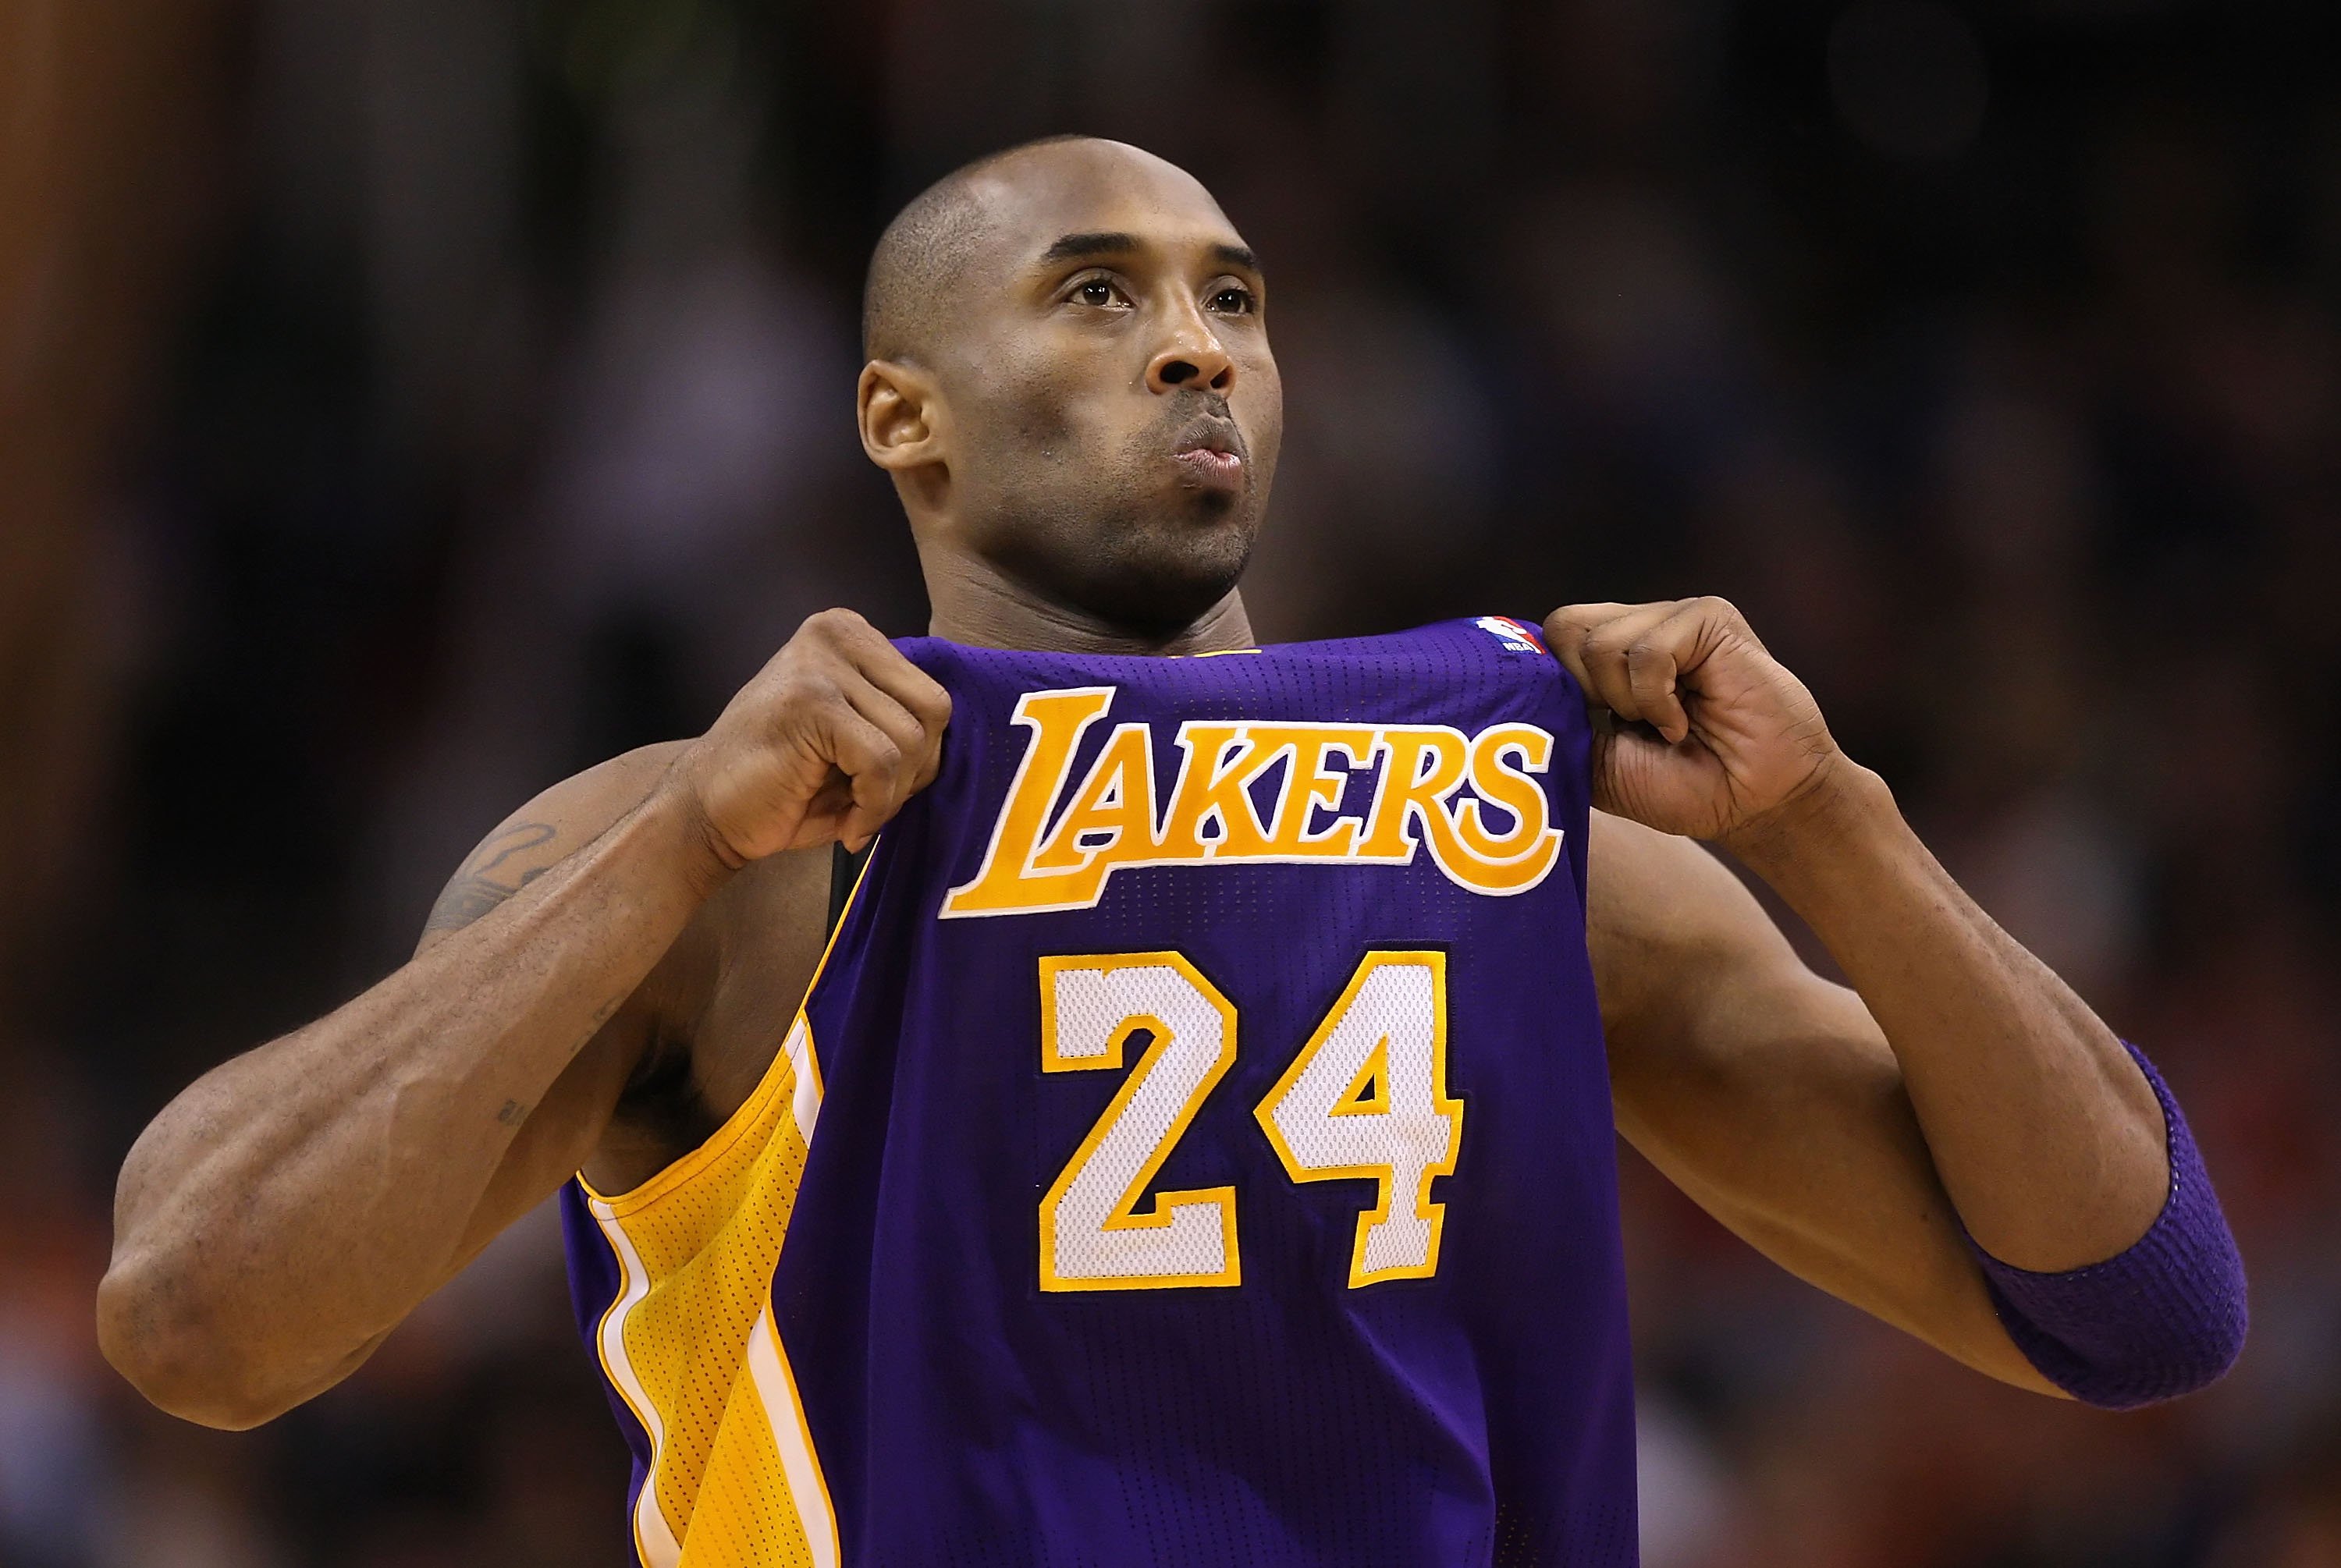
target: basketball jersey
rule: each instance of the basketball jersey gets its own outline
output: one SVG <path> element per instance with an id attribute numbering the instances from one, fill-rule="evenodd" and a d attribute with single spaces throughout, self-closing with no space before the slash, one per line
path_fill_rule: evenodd
<path id="1" fill-rule="evenodd" d="M 898 645 L 953 697 L 939 775 L 880 835 L 801 1011 L 759 1088 L 706 1144 L 632 1193 L 564 1192 L 573 1301 L 634 1457 L 631 1528 L 648 1568 L 1219 1565 L 1619 1565 L 1636 1562 L 1631 1391 L 1609 1082 L 1584 932 L 1589 735 L 1579 691 L 1525 625 L 1491 616 L 1392 636 L 1173 660 L 998 651 L 914 638 Z"/>

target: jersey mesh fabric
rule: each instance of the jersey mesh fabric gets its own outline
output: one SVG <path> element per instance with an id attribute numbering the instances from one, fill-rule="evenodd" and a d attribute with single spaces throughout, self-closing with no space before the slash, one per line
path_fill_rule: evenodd
<path id="1" fill-rule="evenodd" d="M 720 1471 L 712 1440 L 694 1498 L 672 1515 L 692 1553 L 715 1518 L 744 1542 L 760 1510 L 798 1540 L 779 1462 L 747 1440 L 757 1396 L 740 1364 L 762 1269 L 844 1562 L 863 1568 L 955 1564 L 1607 1568 L 1635 1562 L 1631 1396 L 1607 1072 L 1582 930 L 1588 741 L 1580 697 L 1550 658 L 1465 621 L 1400 635 L 1183 660 L 981 651 L 928 639 L 901 644 L 954 699 L 941 773 L 882 834 L 803 1014 L 822 1047 L 819 1136 L 765 1164 L 728 1154 L 668 1187 L 675 1234 L 635 1242 L 657 1279 L 705 1276 L 644 1317 L 643 1378 L 700 1407 L 670 1429 L 742 1424 L 739 1468 Z M 1174 789 L 1181 722 L 1540 728 L 1555 739 L 1541 789 L 1562 857 L 1542 883 L 1507 898 L 1462 887 L 1421 849 L 1407 863 L 1124 865 L 1089 908 L 939 919 L 945 897 L 975 878 L 1032 736 L 1012 715 L 1028 692 L 1111 687 L 1111 709 L 1074 750 L 1054 804 L 1061 811 L 1120 723 L 1151 726 L 1159 822 Z M 1357 1153 L 1329 1107 L 1380 1048 L 1388 1135 L 1429 1178 L 1391 1196 L 1400 1216 L 1425 1200 L 1443 1213 L 1435 1268 L 1350 1285 L 1360 1221 L 1379 1201 L 1375 1176 L 1307 1174 Z M 1360 1026 L 1330 1089 L 1293 1097 L 1294 1171 L 1273 1146 L 1262 1109 L 1373 954 L 1413 964 Z M 1050 1194 L 1059 1230 L 1079 1220 L 1109 1239 L 1095 1255 L 1057 1251 L 1082 1269 L 1126 1256 L 1107 1216 L 1210 1216 L 1148 1265 L 1168 1282 L 1127 1275 L 1050 1282 Z M 1443 1108 L 1432 1031 L 1413 1027 L 1434 955 L 1444 977 Z M 1337 815 L 1384 787 L 1378 760 L 1353 771 Z M 1380 1226 L 1399 1256 L 1420 1255 L 1420 1226 Z M 607 1261 L 584 1258 L 576 1276 L 610 1290 Z M 764 1115 L 762 1135 L 789 1144 L 787 1117 Z"/>
<path id="2" fill-rule="evenodd" d="M 1146 1206 L 1137 1189 L 1161 1136 L 1180 1121 L 1191 1090 L 1219 1061 L 1227 1045 L 1224 1022 L 1208 998 L 1194 993 L 1184 974 L 1168 965 L 1136 965 L 1102 970 L 1071 968 L 1053 975 L 1057 1028 L 1053 1052 L 1061 1063 L 1132 1067 L 1131 1095 L 1119 1122 L 1122 1136 L 1101 1138 L 1071 1162 L 1052 1207 L 1055 1273 L 1081 1280 L 1217 1275 L 1225 1268 L 1227 1245 L 1220 1214 L 1197 1205 L 1181 1212 L 1164 1198 L 1151 1214 L 1132 1215 Z M 1078 1201 L 1085 1192 L 1110 1197 L 1111 1219 Z M 1161 1052 L 1155 1069 L 1141 1073 L 1134 1066 L 1142 1052 Z M 1141 1020 L 1134 1029 L 1121 1027 L 1134 1017 Z"/>
<path id="3" fill-rule="evenodd" d="M 636 1388 L 651 1405 L 651 1418 L 637 1421 L 657 1434 L 633 1504 L 643 1509 L 642 1485 L 680 1548 L 677 1568 L 795 1568 L 816 1562 L 785 1474 L 776 1434 L 795 1432 L 796 1411 L 771 1409 L 748 1365 L 750 1337 L 767 1309 L 769 1285 L 804 1169 L 807 1146 L 800 1127 L 800 1059 L 810 1072 L 810 1039 L 800 1035 L 782 1052 L 749 1102 L 702 1148 L 632 1193 L 605 1199 L 577 1180 L 574 1198 L 620 1263 L 590 1333 L 620 1405 L 631 1408 Z M 575 1258 L 594 1242 L 573 1225 L 568 1230 L 582 1328 L 590 1298 L 580 1292 L 581 1279 L 606 1280 L 607 1269 L 580 1267 Z M 644 1560 L 660 1568 L 655 1522 L 635 1532 Z"/>
<path id="4" fill-rule="evenodd" d="M 1366 978 L 1339 1025 L 1271 1113 L 1284 1139 L 1305 1172 L 1350 1171 L 1385 1162 L 1391 1170 L 1388 1216 L 1366 1229 L 1360 1265 L 1368 1272 L 1410 1266 L 1427 1260 L 1433 1231 L 1427 1216 L 1419 1214 L 1427 1202 L 1427 1185 L 1399 1180 L 1400 1169 L 1424 1172 L 1442 1165 L 1452 1156 L 1460 1114 L 1452 1101 L 1441 1107 L 1431 1092 L 1443 1067 L 1437 1056 L 1431 970 L 1420 964 L 1379 968 Z M 1377 1111 L 1360 1112 L 1350 1087 L 1370 1069 L 1377 1080 L 1363 1090 L 1382 1102 Z"/>

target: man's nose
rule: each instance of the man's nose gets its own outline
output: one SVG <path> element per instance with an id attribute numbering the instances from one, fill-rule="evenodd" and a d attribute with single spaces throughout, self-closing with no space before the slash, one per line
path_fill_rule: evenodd
<path id="1" fill-rule="evenodd" d="M 1234 363 L 1206 320 L 1190 303 L 1182 305 L 1168 336 L 1151 358 L 1147 370 L 1148 390 L 1161 394 L 1180 388 L 1210 391 L 1223 397 L 1232 391 L 1237 375 Z"/>

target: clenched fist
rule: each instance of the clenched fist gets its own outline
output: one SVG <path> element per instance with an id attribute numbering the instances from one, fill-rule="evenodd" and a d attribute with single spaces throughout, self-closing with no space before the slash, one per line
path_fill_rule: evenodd
<path id="1" fill-rule="evenodd" d="M 690 792 L 718 856 L 734 868 L 781 851 L 837 840 L 857 850 L 937 773 L 942 734 L 952 707 L 948 693 L 857 613 L 834 609 L 812 616 L 729 704 L 712 727 L 678 759 L 669 779 Z"/>
<path id="2" fill-rule="evenodd" d="M 1718 597 L 1640 604 L 1595 603 L 1563 607 L 1542 623 L 1549 646 L 1582 686 L 1589 704 L 1606 709 L 1625 724 L 1596 730 L 1593 759 L 1595 805 L 1662 831 L 1707 839 L 1725 839 L 1749 828 L 1822 784 L 1845 763 L 1808 689 L 1768 653 L 1733 605 Z"/>

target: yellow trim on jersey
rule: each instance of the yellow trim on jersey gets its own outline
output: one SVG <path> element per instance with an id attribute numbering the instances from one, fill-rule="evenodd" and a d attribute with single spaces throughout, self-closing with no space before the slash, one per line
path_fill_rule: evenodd
<path id="1" fill-rule="evenodd" d="M 621 1288 L 603 1315 L 596 1332 L 596 1351 L 606 1377 L 644 1430 L 651 1447 L 650 1462 L 629 1523 L 637 1554 L 646 1568 L 674 1568 L 682 1550 L 658 1497 L 654 1483 L 664 1442 L 663 1424 L 655 1404 L 647 1394 L 626 1353 L 623 1334 L 625 1319 L 647 1295 L 652 1282 L 634 1245 L 604 1202 L 593 1200 L 588 1205 L 621 1269 Z"/>
<path id="2" fill-rule="evenodd" d="M 782 1344 L 769 1298 L 750 1335 L 747 1365 L 774 1436 L 792 1501 L 796 1504 L 806 1547 L 815 1568 L 839 1568 L 842 1549 L 833 1504 L 812 1440 L 788 1356 Z M 818 1504 L 809 1517 L 808 1503 Z"/>
<path id="3" fill-rule="evenodd" d="M 837 1516 L 771 1304 L 771 1285 L 809 1156 L 824 1091 L 807 1009 L 868 874 L 864 864 L 772 1061 L 746 1099 L 708 1139 L 629 1192 L 603 1196 L 580 1175 L 589 1208 L 618 1262 L 621 1286 L 596 1329 L 595 1346 L 606 1377 L 650 1439 L 650 1461 L 631 1523 L 636 1553 L 646 1568 L 839 1568 Z"/>
<path id="4" fill-rule="evenodd" d="M 1372 1047 L 1360 1070 L 1326 1114 L 1338 1116 L 1372 1115 L 1386 1113 L 1390 1108 L 1388 1050 L 1389 1041 L 1385 1037 Z"/>
<path id="5" fill-rule="evenodd" d="M 705 1141 L 633 1188 L 616 1195 L 602 1195 L 580 1171 L 576 1179 L 590 1199 L 609 1206 L 615 1216 L 630 1215 L 670 1195 L 722 1154 L 755 1122 L 792 1067 L 784 1043 L 749 1097 Z M 794 1016 L 801 1021 L 861 892 L 875 851 L 875 839 L 864 858 Z M 808 1047 L 805 1056 L 816 1103 L 823 1091 L 817 1055 Z"/>

